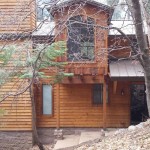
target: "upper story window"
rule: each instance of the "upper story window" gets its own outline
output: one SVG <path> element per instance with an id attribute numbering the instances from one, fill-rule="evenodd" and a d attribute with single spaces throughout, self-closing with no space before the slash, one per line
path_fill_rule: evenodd
<path id="1" fill-rule="evenodd" d="M 108 5 L 113 6 L 115 8 L 114 11 L 112 18 L 112 20 L 117 21 L 122 21 L 123 19 L 123 21 L 127 20 L 125 21 L 132 20 L 131 14 L 127 5 L 126 1 L 124 0 L 107 0 Z"/>
<path id="2" fill-rule="evenodd" d="M 50 5 L 52 0 L 37 0 L 37 21 L 40 22 L 46 20 L 44 21 L 49 21 L 53 18 L 52 17 L 46 8 L 46 7 Z"/>
<path id="3" fill-rule="evenodd" d="M 71 18 L 70 18 L 67 23 L 68 35 L 67 48 L 68 46 L 68 54 L 67 52 L 68 61 L 90 61 L 94 60 L 94 19 L 84 16 L 75 16 Z"/>
<path id="4" fill-rule="evenodd" d="M 147 13 L 148 13 L 149 16 L 150 14 L 150 1 L 149 0 L 145 0 L 144 2 L 143 0 L 143 3 Z"/>

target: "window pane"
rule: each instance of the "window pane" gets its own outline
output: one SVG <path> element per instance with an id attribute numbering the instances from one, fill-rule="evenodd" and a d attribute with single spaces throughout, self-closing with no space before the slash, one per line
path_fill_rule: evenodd
<path id="1" fill-rule="evenodd" d="M 112 20 L 122 20 L 120 21 L 125 20 L 132 20 L 131 14 L 125 1 L 126 0 L 120 0 L 118 4 L 118 5 L 115 6 L 114 13 L 113 12 Z"/>
<path id="2" fill-rule="evenodd" d="M 103 85 L 101 84 L 94 84 L 93 87 L 93 104 L 102 104 L 103 102 Z"/>
<path id="3" fill-rule="evenodd" d="M 50 85 L 43 85 L 43 114 L 46 115 L 51 115 L 52 113 L 52 86 Z"/>
<path id="4" fill-rule="evenodd" d="M 42 21 L 46 19 L 50 20 L 51 18 L 52 20 L 52 16 L 51 15 L 46 8 L 47 5 L 50 5 L 51 0 L 38 0 L 36 1 L 37 7 L 37 21 Z"/>
<path id="5" fill-rule="evenodd" d="M 67 21 L 68 31 L 68 39 L 67 43 L 68 51 L 68 60 L 71 61 L 84 61 L 89 60 L 87 61 L 94 60 L 94 19 L 84 16 L 76 16 L 71 18 L 70 18 L 68 22 Z"/>

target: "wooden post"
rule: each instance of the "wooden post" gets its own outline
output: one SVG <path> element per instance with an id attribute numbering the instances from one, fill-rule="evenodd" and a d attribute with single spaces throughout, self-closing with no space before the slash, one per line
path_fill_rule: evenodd
<path id="1" fill-rule="evenodd" d="M 117 88 L 117 81 L 114 81 L 113 84 L 113 94 L 116 94 Z"/>
<path id="2" fill-rule="evenodd" d="M 103 88 L 103 126 L 104 130 L 106 127 L 106 114 L 107 104 L 106 106 L 107 100 L 106 101 L 107 98 L 106 93 L 107 95 L 106 86 L 107 83 L 104 81 Z"/>
<path id="3" fill-rule="evenodd" d="M 57 93 L 56 97 L 57 101 L 57 129 L 61 128 L 60 127 L 60 98 L 59 94 L 60 90 L 60 86 L 61 85 L 57 84 L 57 88 L 55 89 L 57 89 Z"/>

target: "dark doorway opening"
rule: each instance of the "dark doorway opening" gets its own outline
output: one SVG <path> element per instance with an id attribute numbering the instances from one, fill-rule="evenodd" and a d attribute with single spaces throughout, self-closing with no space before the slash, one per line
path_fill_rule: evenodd
<path id="1" fill-rule="evenodd" d="M 135 125 L 141 122 L 146 120 L 148 117 L 148 112 L 146 98 L 145 89 L 145 85 L 143 84 L 134 84 L 132 85 L 131 86 L 131 108 L 130 106 L 131 110 L 131 124 Z"/>

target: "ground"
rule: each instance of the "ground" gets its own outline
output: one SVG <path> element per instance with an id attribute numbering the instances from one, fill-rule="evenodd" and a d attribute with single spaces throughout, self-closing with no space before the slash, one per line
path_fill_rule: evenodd
<path id="1" fill-rule="evenodd" d="M 145 122 L 143 122 L 135 126 L 130 126 L 129 128 L 125 129 L 119 129 L 114 132 L 110 133 L 112 134 L 108 134 L 107 135 L 108 131 L 100 131 L 102 132 L 100 137 L 96 139 L 85 142 L 71 147 L 65 148 L 67 150 L 150 150 L 150 119 Z M 46 150 L 55 149 L 51 146 L 53 145 L 48 145 Z M 33 150 L 37 150 L 37 147 L 34 147 Z"/>
<path id="2" fill-rule="evenodd" d="M 121 129 L 115 132 L 114 134 L 103 138 L 98 141 L 91 144 L 90 143 L 74 149 L 77 150 L 150 150 L 150 120 L 148 120 L 148 121 L 144 123 L 140 123 L 139 125 L 135 126 L 131 126 L 127 129 Z"/>

